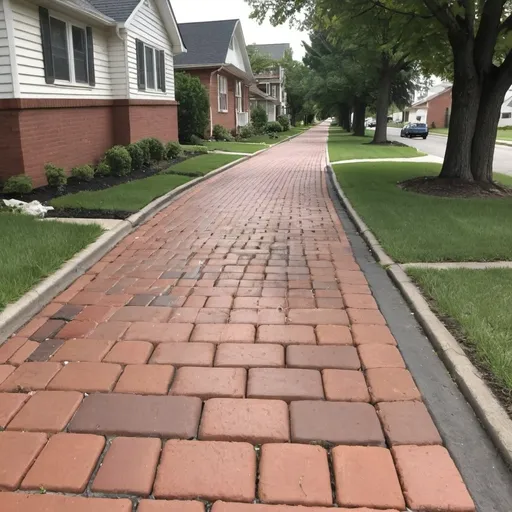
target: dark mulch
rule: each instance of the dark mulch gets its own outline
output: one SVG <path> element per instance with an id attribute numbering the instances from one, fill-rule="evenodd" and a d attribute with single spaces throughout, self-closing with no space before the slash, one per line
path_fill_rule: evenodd
<path id="1" fill-rule="evenodd" d="M 496 183 L 472 182 L 468 182 L 457 179 L 451 179 L 428 176 L 424 176 L 408 180 L 398 183 L 399 187 L 404 190 L 421 194 L 441 197 L 460 198 L 501 198 L 512 197 L 512 188 L 507 187 Z"/>
<path id="2" fill-rule="evenodd" d="M 47 213 L 46 217 L 53 218 L 82 218 L 105 219 L 111 219 L 124 220 L 136 212 L 131 211 L 108 210 L 98 209 L 97 210 L 76 208 L 57 208 Z"/>

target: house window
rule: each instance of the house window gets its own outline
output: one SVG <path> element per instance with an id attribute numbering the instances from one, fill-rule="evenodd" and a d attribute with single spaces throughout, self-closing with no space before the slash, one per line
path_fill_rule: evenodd
<path id="1" fill-rule="evenodd" d="M 218 74 L 218 108 L 219 112 L 228 112 L 228 82 L 226 77 Z"/>
<path id="2" fill-rule="evenodd" d="M 165 53 L 163 50 L 158 50 L 144 43 L 140 40 L 136 40 L 137 67 L 138 87 L 139 90 L 159 91 L 166 92 Z"/>
<path id="3" fill-rule="evenodd" d="M 512 113 L 510 112 L 503 112 L 502 114 L 502 118 L 505 119 L 511 119 L 512 117 Z"/>
<path id="4" fill-rule="evenodd" d="M 53 84 L 57 80 L 72 83 L 95 85 L 93 40 L 91 27 L 84 27 L 56 16 L 51 16 L 47 8 L 40 7 L 39 12 L 45 79 L 47 84 Z"/>
<path id="5" fill-rule="evenodd" d="M 242 86 L 242 82 L 237 80 L 236 85 L 236 89 L 235 93 L 236 101 L 236 111 L 239 112 L 243 112 L 243 107 Z"/>
<path id="6" fill-rule="evenodd" d="M 271 88 L 272 93 L 272 97 L 277 98 L 277 85 L 272 85 Z"/>
<path id="7" fill-rule="evenodd" d="M 263 92 L 268 95 L 270 95 L 270 83 L 259 83 L 258 86 L 259 89 Z"/>

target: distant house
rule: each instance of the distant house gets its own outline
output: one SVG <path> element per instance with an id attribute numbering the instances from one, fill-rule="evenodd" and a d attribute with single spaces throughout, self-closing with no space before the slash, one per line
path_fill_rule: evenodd
<path id="1" fill-rule="evenodd" d="M 505 99 L 501 108 L 501 111 L 499 123 L 499 127 L 512 126 L 512 88 L 506 93 Z"/>
<path id="2" fill-rule="evenodd" d="M 279 99 L 267 94 L 260 89 L 257 85 L 252 85 L 249 90 L 250 100 L 250 109 L 252 109 L 259 105 L 266 111 L 267 115 L 268 121 L 276 121 L 276 109 L 279 103 Z"/>
<path id="3" fill-rule="evenodd" d="M 266 94 L 278 100 L 270 109 L 267 113 L 269 121 L 275 121 L 278 116 L 287 114 L 287 101 L 285 87 L 285 70 L 281 65 L 275 68 L 255 75 L 258 88 Z M 273 44 L 250 45 L 250 47 L 263 55 L 267 55 L 278 62 L 283 59 L 287 51 L 290 51 L 291 46 L 287 43 Z M 251 101 L 255 103 L 259 100 L 255 96 L 251 96 Z"/>
<path id="4" fill-rule="evenodd" d="M 444 128 L 449 126 L 452 100 L 452 84 L 444 83 L 430 89 L 427 96 L 405 109 L 405 122 L 415 122 L 426 123 L 429 127 Z"/>
<path id="5" fill-rule="evenodd" d="M 214 125 L 219 124 L 232 131 L 249 124 L 249 87 L 254 81 L 241 24 L 238 19 L 217 21 L 199 22 L 179 24 L 179 28 L 187 49 L 187 53 L 181 55 L 175 59 L 175 70 L 186 72 L 198 77 L 209 93 L 210 101 L 210 113 L 211 129 Z"/>
<path id="6" fill-rule="evenodd" d="M 48 162 L 67 168 L 97 161 L 107 149 L 116 144 L 126 144 L 148 136 L 156 136 L 164 141 L 177 140 L 177 105 L 174 94 L 173 56 L 186 52 L 169 0 L 0 0 L 0 155 L 0 181 L 14 174 L 24 173 L 32 177 L 35 186 L 46 184 L 43 165 Z"/>

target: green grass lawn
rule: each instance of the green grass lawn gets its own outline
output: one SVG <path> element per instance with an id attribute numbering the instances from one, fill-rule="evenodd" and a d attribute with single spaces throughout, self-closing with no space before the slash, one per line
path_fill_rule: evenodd
<path id="1" fill-rule="evenodd" d="M 8 304 L 16 301 L 40 281 L 60 268 L 64 262 L 91 243 L 102 233 L 102 229 L 97 225 L 80 225 L 57 222 L 41 221 L 27 215 L 4 213 L 0 213 L 0 312 Z"/>
<path id="2" fill-rule="evenodd" d="M 254 153 L 268 147 L 266 144 L 255 144 L 239 142 L 207 142 L 206 146 L 210 150 L 217 150 L 229 152 L 248 153 Z"/>
<path id="3" fill-rule="evenodd" d="M 439 164 L 398 163 L 388 162 L 368 162 L 333 166 L 339 183 L 355 208 L 382 244 L 386 252 L 396 261 L 403 262 L 476 261 L 510 260 L 512 253 L 512 199 L 457 199 L 428 196 L 404 191 L 397 187 L 397 182 L 423 175 L 437 175 L 440 169 Z M 497 174 L 495 178 L 508 185 L 512 185 L 512 177 Z"/>
<path id="4" fill-rule="evenodd" d="M 199 176 L 205 175 L 212 171 L 242 158 L 240 155 L 220 154 L 211 154 L 201 155 L 185 160 L 174 165 L 169 168 L 165 173 L 188 173 Z"/>
<path id="5" fill-rule="evenodd" d="M 161 174 L 146 178 L 125 183 L 105 189 L 96 191 L 84 191 L 67 195 L 54 199 L 49 203 L 56 208 L 74 208 L 124 211 L 131 212 L 136 212 L 158 197 L 159 197 L 190 180 L 190 177 L 167 174 Z"/>
<path id="6" fill-rule="evenodd" d="M 267 134 L 259 135 L 255 135 L 248 139 L 244 142 L 259 143 L 264 143 L 269 145 L 273 145 L 282 141 L 287 138 L 304 132 L 311 128 L 310 126 L 298 126 L 294 127 L 292 125 L 288 131 L 279 133 L 277 138 L 270 138 Z"/>
<path id="7" fill-rule="evenodd" d="M 372 137 L 368 136 L 364 137 L 357 137 L 344 131 L 340 127 L 334 126 L 329 129 L 329 139 L 328 144 L 330 161 L 334 162 L 343 160 L 362 159 L 387 158 L 409 158 L 422 156 L 425 155 L 416 149 L 408 146 L 382 145 L 370 145 Z"/>
<path id="8" fill-rule="evenodd" d="M 497 135 L 497 139 L 500 140 L 508 140 L 512 141 L 512 130 L 498 129 Z M 448 128 L 437 128 L 433 129 L 430 129 L 430 132 L 439 134 L 448 135 Z"/>
<path id="9" fill-rule="evenodd" d="M 418 283 L 428 297 L 434 300 L 434 308 L 442 315 L 455 319 L 457 333 L 478 359 L 493 375 L 498 383 L 506 389 L 512 399 L 512 308 L 512 269 L 494 269 L 480 270 L 458 269 L 442 270 L 409 268 L 407 271 L 414 281 Z"/>

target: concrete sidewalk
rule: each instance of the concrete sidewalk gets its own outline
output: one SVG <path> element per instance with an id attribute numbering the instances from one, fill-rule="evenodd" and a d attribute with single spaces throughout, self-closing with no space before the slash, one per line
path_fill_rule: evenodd
<path id="1" fill-rule="evenodd" d="M 0 429 L 0 490 L 0 510 L 12 512 L 132 512 L 203 512 L 213 503 L 212 512 L 284 512 L 304 504 L 312 512 L 353 510 L 402 510 L 474 511 L 474 504 L 428 412 L 352 250 L 329 196 L 324 172 L 327 125 L 321 125 L 287 143 L 278 146 L 194 188 L 134 232 L 0 348 Z"/>

